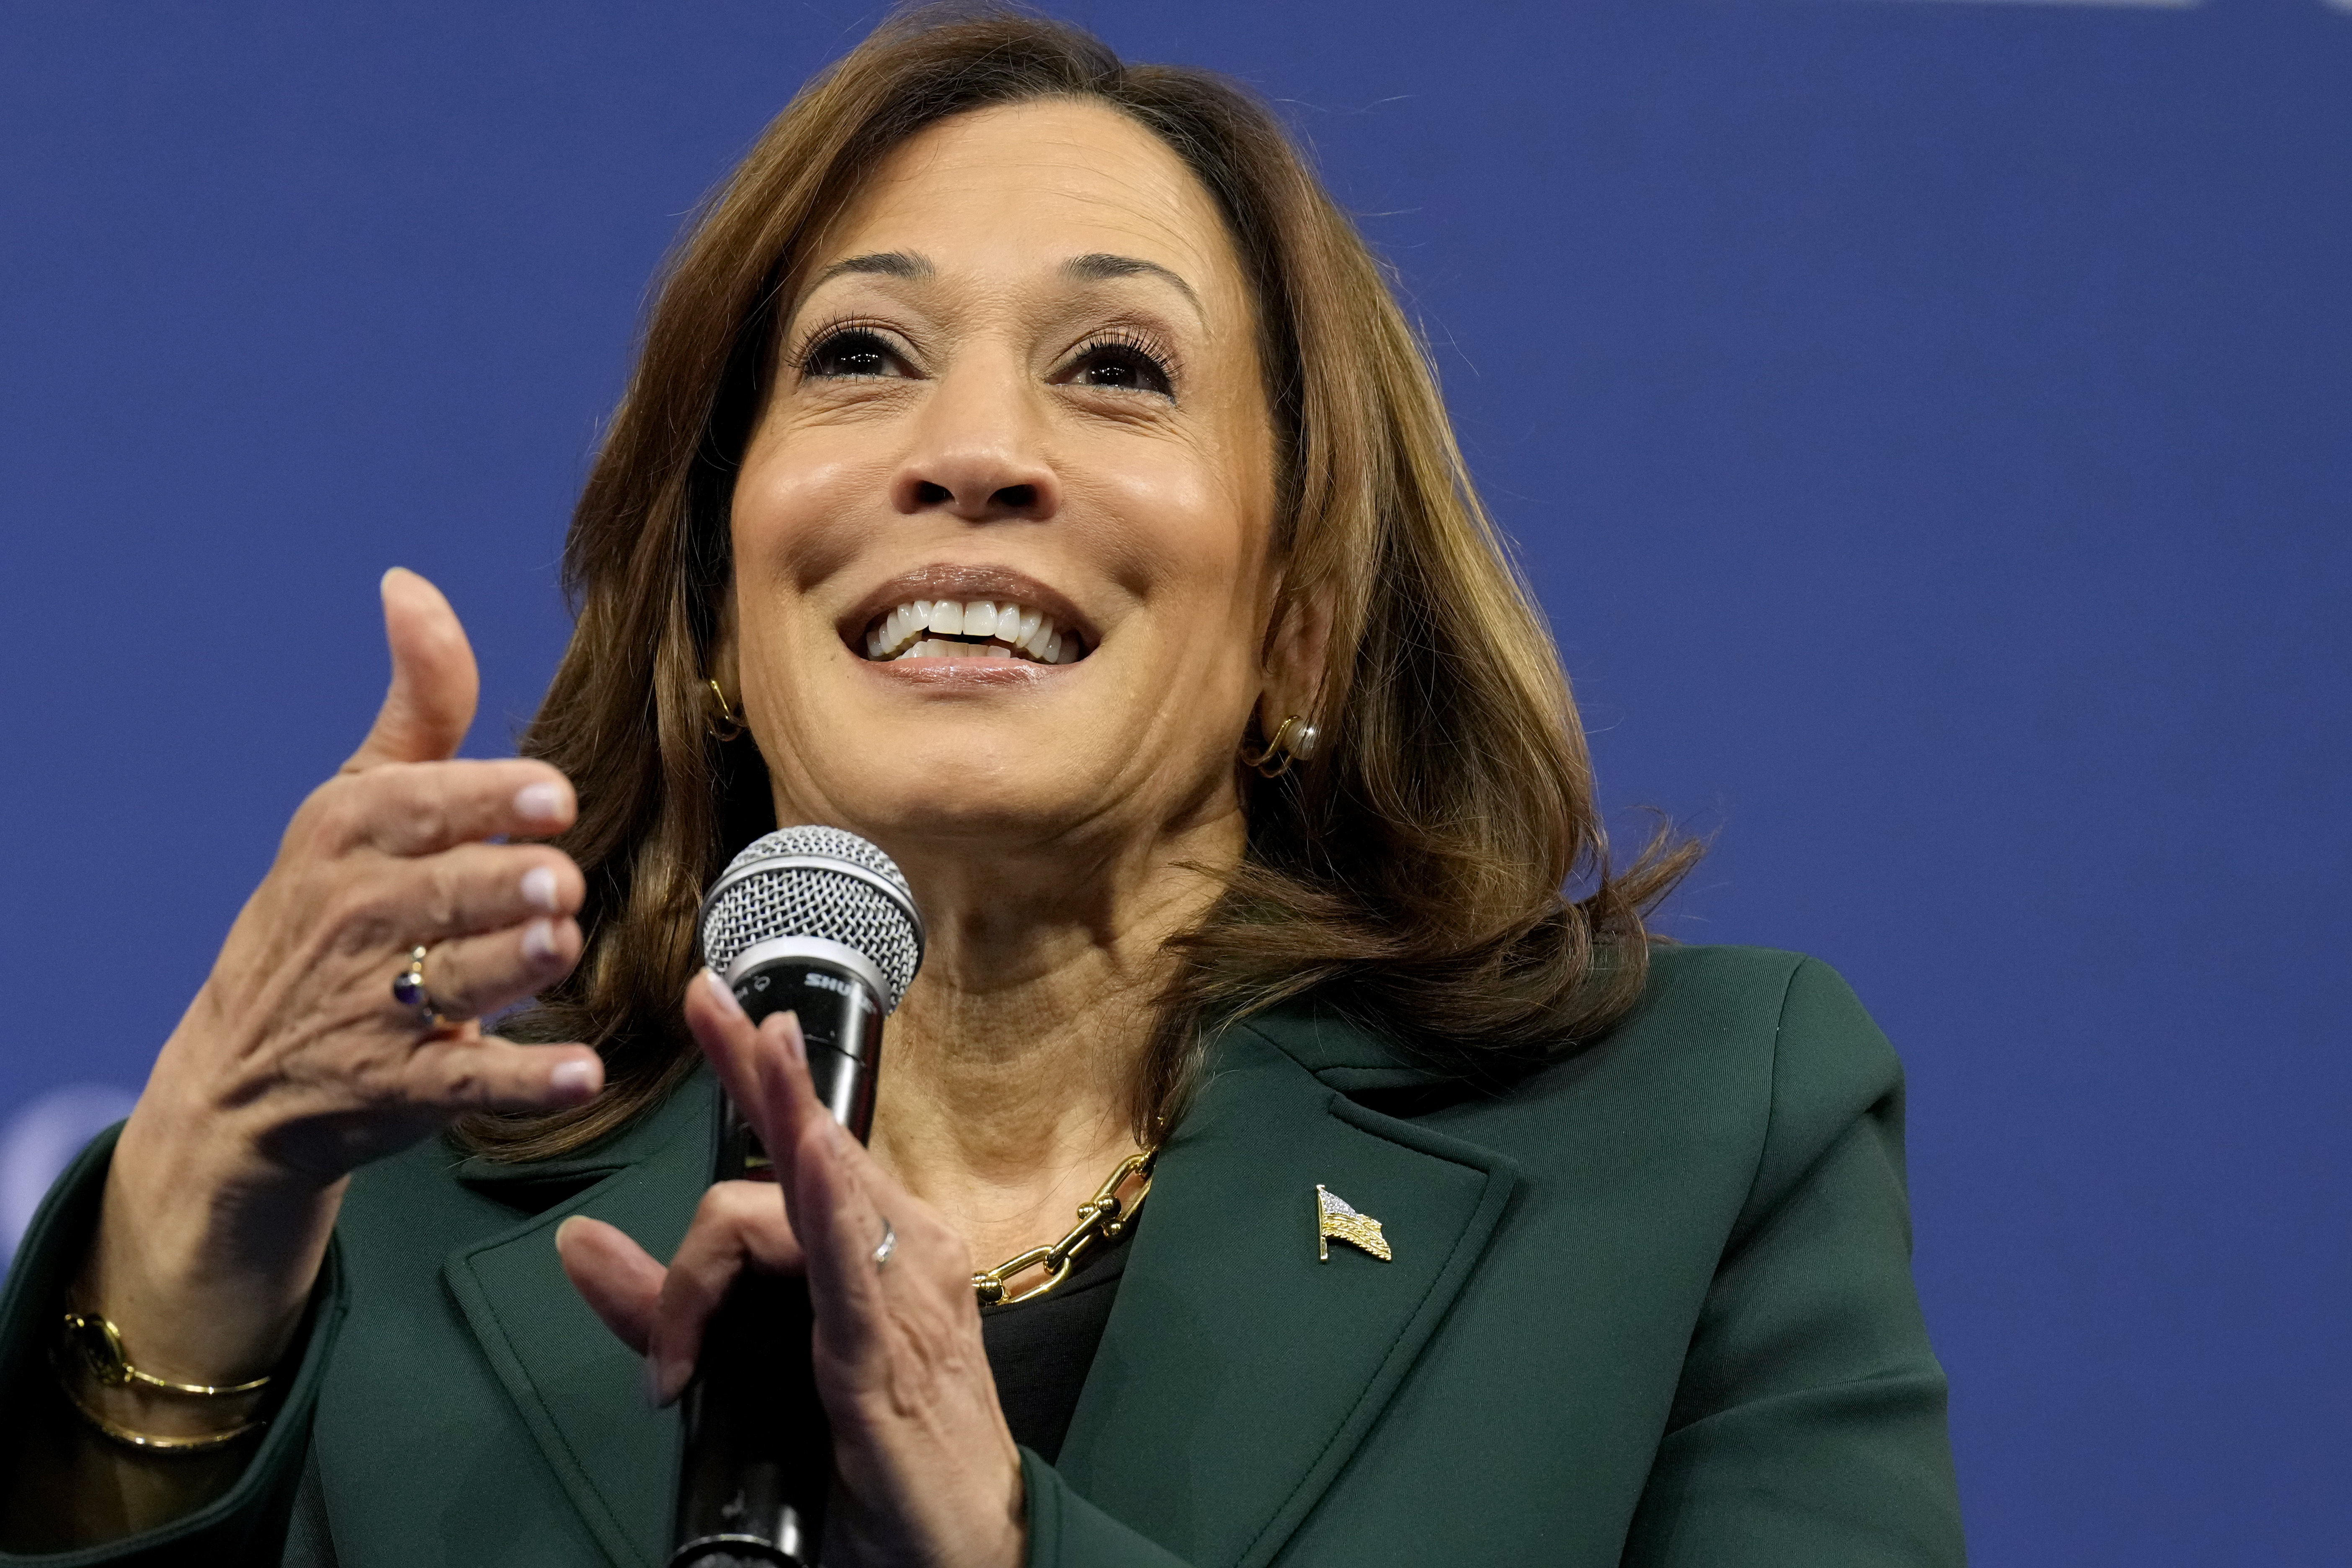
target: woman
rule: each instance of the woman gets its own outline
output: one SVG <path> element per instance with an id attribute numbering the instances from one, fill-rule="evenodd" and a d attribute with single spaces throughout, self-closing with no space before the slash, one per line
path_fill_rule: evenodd
<path id="1" fill-rule="evenodd" d="M 1025 16 L 951 15 L 895 22 L 803 92 L 764 137 L 680 250 L 570 541 L 580 626 L 520 761 L 450 762 L 475 697 L 463 632 L 421 578 L 384 581 L 394 685 L 367 743 L 304 807 L 125 1126 L 69 1172 L 29 1237 L 5 1305 L 10 1548 L 81 1563 L 652 1563 L 663 1559 L 678 1394 L 710 1307 L 740 1267 L 807 1274 L 838 1471 L 829 1563 L 1956 1563 L 1960 1552 L 1937 1369 L 1909 1284 L 1895 1061 L 1835 976 L 1790 954 L 1651 948 L 1641 915 L 1687 863 L 1677 851 L 1611 873 L 1559 665 L 1468 489 L 1426 366 L 1364 247 L 1260 108 L 1198 72 L 1125 67 L 1084 34 Z M 931 931 L 924 970 L 891 1023 L 870 1152 L 816 1110 L 788 1019 L 754 1028 L 694 957 L 698 891 L 759 831 L 805 820 L 864 833 L 905 868 Z M 1107 1181 L 1133 1199 L 1149 1162 L 1150 1198 L 1054 1289 L 975 1289 L 974 1268 L 1055 1240 Z M 761 1127 L 782 1181 L 705 1188 L 714 1078 Z M 541 1000 L 499 1039 L 478 1020 L 533 994 Z"/>

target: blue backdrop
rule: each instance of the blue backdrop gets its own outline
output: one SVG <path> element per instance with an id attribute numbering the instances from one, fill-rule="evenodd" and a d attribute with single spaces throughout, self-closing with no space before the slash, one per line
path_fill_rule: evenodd
<path id="1" fill-rule="evenodd" d="M 1717 840 L 1668 924 L 1679 936 L 1807 949 L 1851 977 L 1910 1063 L 1918 1279 L 1948 1369 L 1969 1527 L 1985 1564 L 2341 1563 L 2351 1527 L 2347 1126 L 2347 605 L 2352 602 L 2352 10 L 2315 0 L 2173 5 L 1614 0 L 1526 7 L 1190 1 L 1063 7 L 1131 54 L 1227 68 L 1281 101 L 1402 279 L 1434 345 L 1471 458 L 1544 597 L 1585 707 L 1612 806 L 1658 804 Z M 384 676 L 373 584 L 395 562 L 432 574 L 468 621 L 487 678 L 475 752 L 503 751 L 549 675 L 566 627 L 552 574 L 568 506 L 621 382 L 646 279 L 682 217 L 808 72 L 865 30 L 871 8 L 826 3 L 384 6 L 7 4 L 0 17 L 0 1247 L 63 1152 L 134 1090 L 296 803 L 362 732 Z"/>

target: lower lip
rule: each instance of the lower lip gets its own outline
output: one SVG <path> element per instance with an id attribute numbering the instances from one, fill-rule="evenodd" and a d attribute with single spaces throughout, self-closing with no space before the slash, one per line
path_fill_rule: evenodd
<path id="1" fill-rule="evenodd" d="M 959 658 L 933 657 L 887 660 L 858 659 L 864 668 L 887 679 L 929 687 L 980 688 L 1035 686 L 1077 668 L 1077 664 L 1048 665 L 1023 659 L 982 657 Z"/>

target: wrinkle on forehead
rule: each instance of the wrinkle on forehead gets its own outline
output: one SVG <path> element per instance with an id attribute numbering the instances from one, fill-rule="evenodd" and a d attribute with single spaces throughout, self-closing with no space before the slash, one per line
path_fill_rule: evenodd
<path id="1" fill-rule="evenodd" d="M 1108 106 L 1071 100 L 1047 100 L 974 110 L 935 125 L 892 151 L 834 225 L 822 253 L 827 261 L 856 253 L 905 251 L 936 257 L 947 270 L 976 262 L 991 270 L 1035 271 L 1087 253 L 1127 254 L 1160 263 L 1190 281 L 1204 304 L 1247 312 L 1246 288 L 1219 207 L 1194 174 L 1150 132 Z"/>

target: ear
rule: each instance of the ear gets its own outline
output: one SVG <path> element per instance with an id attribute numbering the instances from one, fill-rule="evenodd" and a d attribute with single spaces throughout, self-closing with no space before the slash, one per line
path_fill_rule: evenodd
<path id="1" fill-rule="evenodd" d="M 1333 595 L 1328 584 L 1318 584 L 1287 599 L 1270 639 L 1265 668 L 1265 683 L 1259 700 L 1257 716 L 1260 734 L 1271 737 L 1286 718 L 1295 713 L 1318 726 L 1326 726 L 1326 718 L 1318 712 L 1335 610 Z"/>

